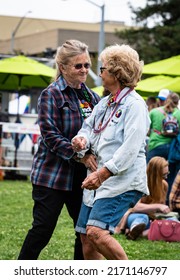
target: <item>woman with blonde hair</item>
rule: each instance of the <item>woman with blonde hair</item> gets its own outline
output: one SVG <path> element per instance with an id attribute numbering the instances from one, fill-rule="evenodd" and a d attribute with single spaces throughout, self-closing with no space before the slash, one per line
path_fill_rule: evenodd
<path id="1" fill-rule="evenodd" d="M 166 180 L 169 173 L 168 162 L 162 157 L 157 156 L 152 158 L 149 162 L 147 166 L 147 176 L 149 192 L 149 195 L 142 197 L 138 203 L 131 210 L 129 215 L 127 219 L 127 227 L 129 231 L 126 238 L 134 240 L 138 238 L 137 237 L 141 235 L 143 231 L 149 229 L 151 220 L 155 218 L 154 214 L 157 212 L 167 213 L 171 212 L 169 208 L 166 204 L 166 197 L 168 188 L 168 184 Z M 144 235 L 147 235 L 148 231 L 144 231 Z"/>
<path id="2" fill-rule="evenodd" d="M 168 168 L 168 162 L 162 157 L 156 156 L 150 160 L 148 165 L 147 166 L 147 174 L 148 186 L 150 194 L 147 196 L 142 198 L 142 200 L 146 201 L 146 203 L 161 203 L 165 204 L 166 200 L 166 196 L 168 188 L 168 184 L 166 180 L 169 173 Z"/>
<path id="3" fill-rule="evenodd" d="M 76 224 L 82 200 L 82 192 L 81 185 L 87 173 L 87 165 L 89 165 L 89 161 L 96 166 L 94 155 L 90 154 L 85 155 L 82 161 L 76 157 L 71 145 L 71 140 L 77 133 L 81 127 L 83 122 L 91 113 L 94 106 L 99 102 L 100 98 L 97 94 L 87 87 L 85 83 L 91 66 L 91 61 L 87 45 L 80 41 L 71 39 L 65 41 L 62 45 L 58 47 L 55 58 L 56 66 L 56 76 L 54 81 L 46 88 L 42 92 L 38 100 L 38 122 L 40 129 L 40 136 L 38 140 L 38 147 L 33 160 L 32 169 L 30 178 L 32 183 L 32 197 L 34 202 L 33 211 L 33 220 L 32 227 L 27 233 L 18 258 L 20 260 L 33 260 L 38 258 L 41 252 L 49 242 L 52 236 L 63 207 L 66 206 L 68 213 L 72 220 L 74 225 Z M 74 260 L 83 260 L 83 256 L 80 235 L 76 233 L 74 248 Z M 61 248 L 58 243 L 59 251 Z"/>

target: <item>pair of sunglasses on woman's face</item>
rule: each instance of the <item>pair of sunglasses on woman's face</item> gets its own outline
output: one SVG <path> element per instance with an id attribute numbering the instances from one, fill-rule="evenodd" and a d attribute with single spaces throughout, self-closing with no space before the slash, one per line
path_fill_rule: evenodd
<path id="1" fill-rule="evenodd" d="M 87 63 L 81 64 L 83 63 L 79 63 L 72 66 L 77 70 L 79 70 L 83 68 L 84 66 L 85 69 L 89 69 L 91 65 L 89 64 L 91 63 Z"/>
<path id="2" fill-rule="evenodd" d="M 105 69 L 108 69 L 105 67 L 100 67 L 100 73 L 102 74 L 103 73 Z"/>

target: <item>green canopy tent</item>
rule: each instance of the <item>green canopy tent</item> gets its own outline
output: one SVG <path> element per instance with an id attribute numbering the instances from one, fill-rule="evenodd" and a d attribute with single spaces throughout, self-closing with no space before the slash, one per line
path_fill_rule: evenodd
<path id="1" fill-rule="evenodd" d="M 180 55 L 178 55 L 166 59 L 151 63 L 148 64 L 143 67 L 143 74 L 150 75 L 161 75 L 176 76 L 180 76 Z"/>
<path id="2" fill-rule="evenodd" d="M 180 93 L 180 77 L 173 77 L 161 75 L 157 75 L 140 81 L 137 86 L 136 89 L 137 92 L 145 98 L 150 95 L 155 96 L 157 95 L 159 91 L 163 88 L 168 88 L 168 89 L 177 93 Z"/>
<path id="3" fill-rule="evenodd" d="M 0 90 L 8 92 L 16 92 L 20 97 L 20 93 L 24 90 L 27 90 L 33 88 L 45 88 L 50 83 L 52 78 L 56 74 L 54 69 L 39 62 L 33 59 L 28 58 L 24 56 L 15 56 L 13 57 L 0 60 Z M 18 113 L 19 115 L 19 110 Z"/>
<path id="4" fill-rule="evenodd" d="M 28 58 L 24 56 L 17 56 L 13 57 L 0 60 L 0 90 L 10 90 L 17 91 L 25 89 L 34 88 L 45 88 L 50 82 L 52 78 L 55 74 L 55 70 L 50 67 L 43 64 L 33 59 Z"/>

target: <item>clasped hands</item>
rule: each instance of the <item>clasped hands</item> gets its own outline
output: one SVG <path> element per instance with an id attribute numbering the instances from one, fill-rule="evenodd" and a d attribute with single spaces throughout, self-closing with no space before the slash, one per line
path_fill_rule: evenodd
<path id="1" fill-rule="evenodd" d="M 90 190 L 94 190 L 100 187 L 103 182 L 104 181 L 109 178 L 112 174 L 106 167 L 103 167 L 99 170 L 97 170 L 97 164 L 96 157 L 92 154 L 85 154 L 85 156 L 81 159 L 81 163 L 83 163 L 88 169 L 92 171 L 93 172 L 89 174 L 82 183 L 82 186 L 80 186 L 84 189 L 85 188 Z M 85 138 L 80 136 L 75 136 L 77 137 L 73 138 L 71 142 L 73 150 L 76 152 L 80 152 L 82 150 L 86 149 L 86 140 Z"/>
<path id="2" fill-rule="evenodd" d="M 82 150 L 86 149 L 86 139 L 83 137 L 77 136 L 79 137 L 75 136 L 77 137 L 73 138 L 71 142 L 73 150 L 76 152 L 80 152 Z"/>
<path id="3" fill-rule="evenodd" d="M 101 183 L 98 176 L 97 168 L 97 164 L 96 157 L 92 154 L 85 154 L 83 158 L 81 158 L 80 162 L 84 164 L 92 173 L 88 175 L 82 183 L 82 186 L 80 187 L 85 188 L 90 190 L 97 189 L 101 184 Z M 83 137 L 74 137 L 71 142 L 74 152 L 79 152 L 86 149 L 86 139 Z"/>
<path id="4" fill-rule="evenodd" d="M 89 170 L 93 172 L 97 170 L 97 166 L 96 157 L 92 154 L 85 154 L 83 158 L 80 159 L 80 162 L 84 164 Z M 74 152 L 79 152 L 86 149 L 86 139 L 83 137 L 75 136 L 77 137 L 73 138 L 71 142 Z"/>
<path id="5" fill-rule="evenodd" d="M 96 171 L 89 174 L 82 183 L 82 186 L 80 187 L 85 188 L 90 190 L 94 190 L 100 187 L 102 183 L 106 180 L 111 176 L 114 175 L 105 167 L 100 168 L 102 169 L 96 170 Z"/>

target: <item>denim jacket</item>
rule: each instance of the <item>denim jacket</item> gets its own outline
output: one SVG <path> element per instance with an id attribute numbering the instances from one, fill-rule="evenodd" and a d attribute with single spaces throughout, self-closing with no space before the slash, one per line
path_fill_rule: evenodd
<path id="1" fill-rule="evenodd" d="M 110 177 L 96 190 L 95 200 L 100 198 L 113 197 L 131 190 L 137 190 L 145 194 L 149 194 L 147 183 L 145 150 L 146 140 L 146 136 L 149 129 L 150 123 L 149 115 L 147 107 L 142 97 L 133 90 L 118 103 L 120 98 L 124 95 L 129 88 L 125 87 L 121 92 L 116 101 L 108 106 L 108 97 L 103 98 L 94 108 L 91 116 L 86 119 L 81 129 L 78 133 L 78 136 L 82 136 L 86 138 L 87 142 L 87 148 L 91 148 L 92 152 L 97 156 L 98 164 L 98 169 L 105 166 L 115 175 Z M 106 128 L 99 133 L 94 132 L 99 129 L 98 127 L 102 121 L 102 126 L 107 123 Z"/>

